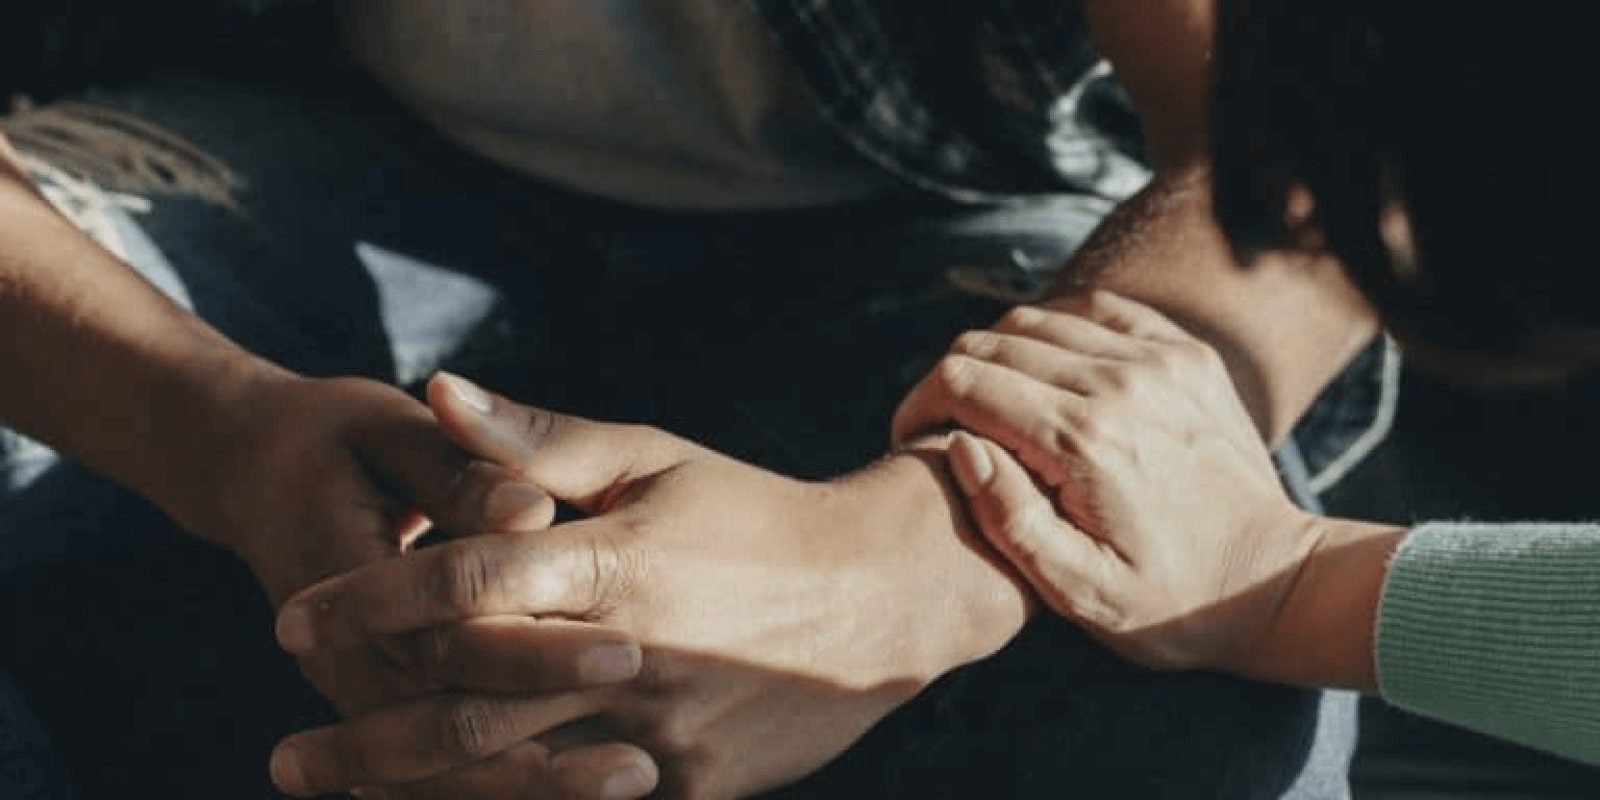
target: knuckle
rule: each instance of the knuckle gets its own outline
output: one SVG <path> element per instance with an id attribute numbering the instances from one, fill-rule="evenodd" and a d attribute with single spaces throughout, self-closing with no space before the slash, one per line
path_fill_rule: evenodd
<path id="1" fill-rule="evenodd" d="M 558 434 L 569 422 L 562 416 L 549 412 L 531 409 L 521 409 L 521 432 L 524 443 L 533 452 L 537 452 L 540 444 Z"/>
<path id="2" fill-rule="evenodd" d="M 605 540 L 591 541 L 582 554 L 588 561 L 587 568 L 591 582 L 590 596 L 592 604 L 591 613 L 602 614 L 616 605 L 614 582 L 618 579 L 615 564 L 617 559 L 615 546 Z"/>
<path id="3" fill-rule="evenodd" d="M 1106 417 L 1110 410 L 1106 401 L 1092 399 L 1087 402 L 1084 410 L 1068 417 L 1058 434 L 1058 445 L 1062 447 L 1062 452 L 1082 454 L 1093 446 L 1103 443 L 1108 436 Z"/>
<path id="4" fill-rule="evenodd" d="M 1079 586 L 1069 600 L 1073 615 L 1092 627 L 1104 633 L 1119 636 L 1125 636 L 1132 632 L 1132 623 L 1128 616 L 1119 612 L 1117 606 L 1109 601 L 1101 587 L 1089 584 Z"/>
<path id="5" fill-rule="evenodd" d="M 1026 306 L 1017 306 L 1010 309 L 1003 314 L 998 325 L 1002 330 L 1026 330 L 1038 324 L 1044 312 L 1037 308 Z"/>
<path id="6" fill-rule="evenodd" d="M 961 355 L 948 355 L 940 360 L 934 369 L 934 377 L 938 385 L 942 387 L 946 394 L 956 398 L 964 398 L 970 395 L 974 380 L 972 359 Z"/>
<path id="7" fill-rule="evenodd" d="M 491 557 L 478 548 L 459 548 L 440 559 L 436 577 L 437 600 L 446 611 L 458 616 L 471 616 L 484 607 L 497 577 Z"/>
<path id="8" fill-rule="evenodd" d="M 591 542 L 585 554 L 589 561 L 588 568 L 593 582 L 591 594 L 595 613 L 605 616 L 613 614 L 632 594 L 641 581 L 644 555 L 640 548 L 624 544 L 610 537 L 596 539 Z"/>
<path id="9" fill-rule="evenodd" d="M 482 699 L 470 698 L 445 701 L 439 711 L 436 732 L 440 751 L 473 758 L 491 755 L 496 738 L 497 716 L 493 703 Z"/>
<path id="10" fill-rule="evenodd" d="M 1018 566 L 1034 574 L 1046 574 L 1048 555 L 1039 536 L 1039 526 L 1043 521 L 1035 507 L 1008 507 L 1002 514 L 1000 521 L 1000 534 L 1009 544 L 1014 558 L 1019 562 Z"/>
<path id="11" fill-rule="evenodd" d="M 1085 311 L 1099 315 L 1105 314 L 1115 307 L 1115 297 L 1107 290 L 1095 288 L 1082 293 L 1081 306 Z"/>
<path id="12" fill-rule="evenodd" d="M 998 337 L 986 331 L 979 331 L 975 330 L 965 332 L 959 335 L 952 345 L 952 352 L 978 358 L 985 358 L 993 356 L 998 348 L 999 342 Z"/>
<path id="13" fill-rule="evenodd" d="M 1101 381 L 1106 392 L 1111 395 L 1124 395 L 1130 392 L 1134 387 L 1136 377 L 1133 369 L 1127 365 L 1120 363 L 1103 368 Z"/>
<path id="14" fill-rule="evenodd" d="M 1057 312 L 1092 321 L 1103 318 L 1106 305 L 1106 294 L 1103 290 L 1087 289 L 1051 301 L 1050 307 Z"/>
<path id="15" fill-rule="evenodd" d="M 365 744 L 346 735 L 332 737 L 311 753 L 321 753 L 305 761 L 307 777 L 320 785 L 329 786 L 348 785 L 365 782 L 380 777 L 373 769 L 373 761 Z"/>
<path id="16" fill-rule="evenodd" d="M 1182 345 L 1170 344 L 1163 344 L 1153 348 L 1147 359 L 1149 367 L 1159 374 L 1170 375 L 1177 373 L 1193 356 L 1192 352 Z"/>
<path id="17" fill-rule="evenodd" d="M 650 738 L 654 745 L 653 750 L 662 754 L 681 765 L 698 760 L 701 747 L 700 727 L 694 723 L 690 716 L 679 709 L 668 713 L 653 724 Z M 689 769 L 680 774 L 687 778 L 686 773 L 694 773 L 696 770 Z"/>
<path id="18" fill-rule="evenodd" d="M 1062 411 L 1058 413 L 1060 421 L 1032 438 L 1046 446 L 1055 457 L 1060 458 L 1081 454 L 1083 447 L 1082 440 L 1086 437 L 1084 424 L 1069 412 Z"/>

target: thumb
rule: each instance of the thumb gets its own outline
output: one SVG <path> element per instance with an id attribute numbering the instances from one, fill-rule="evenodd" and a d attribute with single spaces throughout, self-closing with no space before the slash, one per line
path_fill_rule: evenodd
<path id="1" fill-rule="evenodd" d="M 1099 629 L 1116 617 L 1107 602 L 1121 594 L 1117 579 L 1122 576 L 1114 555 L 1058 515 L 1052 501 L 1009 453 L 993 443 L 960 431 L 953 435 L 950 453 L 951 465 L 975 522 L 989 542 L 1017 569 L 1047 605 L 1063 616 Z"/>
<path id="2" fill-rule="evenodd" d="M 470 453 L 514 471 L 558 499 L 573 504 L 590 513 L 599 513 L 614 490 L 682 463 L 698 450 L 694 445 L 656 429 L 640 426 L 598 422 L 523 405 L 485 390 L 458 376 L 440 373 L 427 385 L 427 400 L 449 438 Z"/>

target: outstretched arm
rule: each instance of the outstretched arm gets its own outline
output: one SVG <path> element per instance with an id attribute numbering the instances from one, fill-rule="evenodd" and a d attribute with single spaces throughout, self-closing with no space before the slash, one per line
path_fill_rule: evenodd
<path id="1" fill-rule="evenodd" d="M 504 472 L 473 463 L 445 437 L 427 408 L 395 388 L 367 380 L 307 380 L 248 353 L 173 303 L 62 217 L 34 190 L 15 154 L 0 146 L 0 373 L 8 377 L 0 394 L 0 419 L 151 498 L 191 532 L 243 555 L 276 601 L 317 580 L 400 553 L 419 509 L 448 530 L 475 532 L 491 527 L 540 528 L 553 514 L 553 503 L 539 491 L 511 483 Z M 408 650 L 398 643 L 385 653 L 371 645 L 301 662 L 308 676 L 346 713 L 435 689 L 439 684 L 472 677 L 445 666 L 400 670 L 395 661 Z M 580 624 L 557 631 L 521 630 L 521 637 L 545 643 L 538 669 L 522 669 L 519 684 L 566 688 L 627 679 L 638 664 L 614 660 L 611 671 L 585 670 L 585 653 L 633 647 L 623 635 Z"/>
<path id="2" fill-rule="evenodd" d="M 1595 676 L 1600 650 L 1593 623 L 1600 610 L 1600 526 L 1589 524 L 1426 524 L 1415 529 L 1308 515 L 1291 505 L 1216 353 L 1149 308 L 1108 295 L 1080 301 L 1073 315 L 1035 310 L 1015 329 L 1019 346 L 974 360 L 987 379 L 962 413 L 987 440 L 958 432 L 950 452 L 954 471 L 983 534 L 1018 568 L 1052 609 L 1082 625 L 1110 648 L 1151 667 L 1216 669 L 1281 683 L 1357 688 L 1422 714 L 1593 763 L 1600 762 L 1600 741 L 1591 722 L 1600 712 Z"/>
<path id="3" fill-rule="evenodd" d="M 350 645 L 398 634 L 421 635 L 453 652 L 485 624 L 532 617 L 586 619 L 627 630 L 645 646 L 641 678 L 605 691 L 551 695 L 523 693 L 515 703 L 492 704 L 467 694 L 402 703 L 334 727 L 302 733 L 280 744 L 276 763 L 297 765 L 274 773 L 282 789 L 301 796 L 382 785 L 385 797 L 642 796 L 660 779 L 660 797 L 739 798 L 786 783 L 823 765 L 936 677 L 997 650 L 1021 627 L 1028 607 L 1024 591 L 973 538 L 934 460 L 907 452 L 834 482 L 809 484 L 759 470 L 653 429 L 596 422 L 525 407 L 453 379 L 437 379 L 430 388 L 431 402 L 454 439 L 590 515 L 544 531 L 473 537 L 386 561 L 314 586 L 285 605 L 278 626 L 280 642 L 293 653 L 337 652 Z M 529 738 L 548 726 L 593 715 L 655 757 L 660 774 L 619 763 L 619 773 L 591 772 L 587 782 L 550 785 L 533 778 L 567 756 Z M 471 761 L 493 750 L 502 754 L 474 766 Z"/>
<path id="4" fill-rule="evenodd" d="M 203 407 L 224 396 L 244 392 L 250 383 L 280 378 L 284 373 L 242 351 L 166 298 L 56 213 L 32 186 L 14 152 L 0 139 L 0 371 L 12 377 L 10 391 L 0 392 L 0 419 L 69 453 L 99 471 L 150 495 L 163 495 L 177 479 L 174 462 L 199 455 L 185 450 L 209 445 L 200 436 L 186 435 L 182 420 L 203 417 Z"/>

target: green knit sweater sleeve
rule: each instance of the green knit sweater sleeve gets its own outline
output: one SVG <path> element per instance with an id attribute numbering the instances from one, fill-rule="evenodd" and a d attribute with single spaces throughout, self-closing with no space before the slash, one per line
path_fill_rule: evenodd
<path id="1" fill-rule="evenodd" d="M 1393 556 L 1379 607 L 1376 640 L 1379 685 L 1384 698 L 1397 706 L 1499 737 L 1592 763 L 1600 763 L 1600 525 L 1528 524 L 1434 524 L 1414 529 Z"/>

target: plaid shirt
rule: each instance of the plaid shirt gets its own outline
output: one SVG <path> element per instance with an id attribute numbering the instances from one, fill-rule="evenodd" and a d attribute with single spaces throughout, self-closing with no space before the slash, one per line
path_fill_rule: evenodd
<path id="1" fill-rule="evenodd" d="M 824 114 L 868 157 L 913 183 L 966 200 L 1066 191 L 1123 199 L 1146 181 L 1136 121 L 1108 66 L 1093 48 L 1079 4 L 1060 0 L 750 0 L 806 77 Z"/>
<path id="2" fill-rule="evenodd" d="M 824 114 L 862 154 L 914 184 L 960 200 L 993 201 L 1050 193 L 1087 193 L 1118 201 L 1134 193 L 1147 179 L 1137 125 L 1125 97 L 1090 42 L 1080 6 L 1071 0 L 749 0 L 800 70 Z M 252 13 L 303 0 L 220 0 Z"/>

